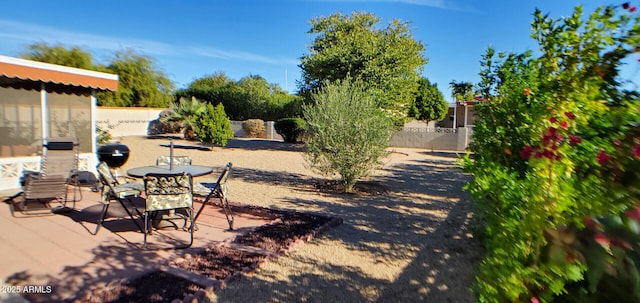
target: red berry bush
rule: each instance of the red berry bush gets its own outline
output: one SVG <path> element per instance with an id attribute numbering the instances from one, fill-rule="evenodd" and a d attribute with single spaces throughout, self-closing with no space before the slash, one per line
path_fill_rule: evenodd
<path id="1" fill-rule="evenodd" d="M 640 198 L 640 92 L 620 76 L 620 68 L 628 59 L 637 57 L 640 43 L 640 18 L 634 14 L 635 6 L 627 5 L 603 7 L 585 17 L 577 6 L 572 16 L 556 20 L 535 11 L 532 36 L 539 44 L 539 57 L 534 57 L 532 52 L 519 53 L 497 53 L 490 47 L 484 57 L 478 91 L 487 102 L 476 107 L 479 118 L 474 127 L 473 157 L 466 158 L 464 167 L 475 176 L 467 186 L 476 203 L 477 214 L 485 225 L 477 232 L 488 250 L 478 270 L 475 288 L 480 302 L 640 302 L 640 273 L 636 264 L 640 266 Z"/>

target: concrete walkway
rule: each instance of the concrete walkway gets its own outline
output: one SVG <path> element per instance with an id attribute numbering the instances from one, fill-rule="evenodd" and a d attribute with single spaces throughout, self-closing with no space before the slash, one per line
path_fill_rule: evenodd
<path id="1" fill-rule="evenodd" d="M 48 214 L 40 216 L 12 217 L 8 204 L 0 204 L 0 262 L 0 280 L 7 284 L 0 290 L 0 302 L 11 302 L 12 293 L 30 291 L 37 292 L 43 301 L 58 301 L 71 298 L 82 291 L 110 283 L 117 283 L 143 274 L 167 264 L 169 260 L 186 253 L 196 253 L 208 246 L 231 238 L 242 232 L 271 222 L 267 219 L 247 214 L 236 214 L 233 232 L 227 230 L 228 226 L 224 214 L 220 208 L 208 205 L 198 219 L 198 229 L 194 235 L 194 243 L 191 248 L 182 250 L 171 249 L 172 245 L 188 239 L 188 232 L 169 228 L 155 232 L 148 237 L 149 250 L 142 250 L 143 235 L 130 218 L 124 214 L 124 218 L 113 218 L 106 222 L 96 235 L 93 235 L 101 208 L 99 195 L 83 187 L 83 201 L 77 202 L 74 209 L 62 214 Z M 123 209 L 118 209 L 112 205 L 108 213 L 118 217 L 123 216 Z M 12 288 L 6 285 L 16 285 L 21 286 Z M 200 204 L 196 202 L 195 207 L 199 208 Z M 0 197 L 4 201 L 7 195 Z"/>

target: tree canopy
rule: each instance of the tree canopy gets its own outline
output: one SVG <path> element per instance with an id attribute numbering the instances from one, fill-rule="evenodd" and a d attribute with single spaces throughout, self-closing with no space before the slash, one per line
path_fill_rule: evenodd
<path id="1" fill-rule="evenodd" d="M 426 78 L 421 78 L 419 81 L 419 87 L 416 93 L 414 102 L 411 105 L 409 111 L 409 115 L 419 120 L 431 121 L 444 119 L 448 111 L 448 105 L 444 98 L 442 92 L 438 89 L 437 84 L 433 84 Z"/>
<path id="2" fill-rule="evenodd" d="M 308 33 L 316 35 L 308 49 L 309 53 L 303 55 L 301 59 L 302 78 L 299 86 L 301 94 L 306 95 L 323 85 L 350 76 L 355 79 L 360 79 L 368 90 L 386 111 L 388 116 L 403 118 L 407 115 L 408 106 L 414 99 L 422 69 L 428 60 L 423 56 L 425 46 L 414 39 L 409 29 L 408 23 L 393 19 L 386 27 L 379 28 L 380 19 L 371 13 L 354 12 L 350 17 L 338 12 L 327 17 L 320 17 L 310 20 L 311 28 Z"/>
<path id="3" fill-rule="evenodd" d="M 68 49 L 61 45 L 51 46 L 45 43 L 35 43 L 26 47 L 27 51 L 20 54 L 20 57 L 30 60 L 54 64 L 90 70 L 98 70 L 99 68 L 95 65 L 91 54 L 76 46 Z"/>
<path id="4" fill-rule="evenodd" d="M 452 97 L 457 101 L 472 101 L 474 98 L 473 83 L 460 81 L 461 82 L 452 81 L 449 83 L 452 90 Z"/>
<path id="5" fill-rule="evenodd" d="M 102 105 L 134 106 L 149 107 L 168 107 L 173 97 L 174 84 L 167 78 L 165 74 L 158 69 L 153 58 L 136 54 L 131 50 L 125 50 L 117 53 L 107 69 L 119 75 L 120 79 L 119 84 L 119 88 L 116 94 L 116 98 L 111 100 L 108 99 L 101 101 Z"/>
<path id="6" fill-rule="evenodd" d="M 174 83 L 156 66 L 153 58 L 137 54 L 131 49 L 117 52 L 109 64 L 105 65 L 94 62 L 93 56 L 88 52 L 76 46 L 69 48 L 59 45 L 49 45 L 45 43 L 37 43 L 27 46 L 27 51 L 19 55 L 24 59 L 84 69 L 113 73 L 119 75 L 119 89 L 115 94 L 108 92 L 98 93 L 98 105 L 117 106 L 166 107 L 173 98 Z"/>
<path id="7" fill-rule="evenodd" d="M 176 96 L 180 98 L 189 98 L 194 97 L 212 104 L 217 104 L 222 103 L 228 116 L 234 120 L 256 119 L 269 120 L 276 120 L 287 117 L 299 116 L 301 113 L 300 105 L 298 101 L 298 97 L 290 95 L 276 84 L 268 83 L 266 79 L 258 75 L 251 75 L 244 77 L 237 81 L 230 80 L 224 73 L 219 72 L 212 75 L 203 77 L 195 80 L 185 89 L 177 91 Z"/>

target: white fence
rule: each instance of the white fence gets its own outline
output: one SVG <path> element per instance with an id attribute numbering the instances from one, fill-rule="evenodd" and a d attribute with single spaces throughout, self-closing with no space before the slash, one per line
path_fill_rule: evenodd
<path id="1" fill-rule="evenodd" d="M 98 126 L 104 129 L 108 129 L 111 135 L 116 138 L 126 136 L 143 136 L 147 135 L 150 122 L 158 119 L 161 112 L 166 109 L 134 108 L 97 107 L 96 120 Z M 282 137 L 275 132 L 273 121 L 265 121 L 265 128 L 266 132 L 263 137 L 267 139 L 282 140 Z M 248 137 L 242 128 L 242 121 L 231 121 L 232 128 L 234 132 L 234 137 Z"/>
<path id="2" fill-rule="evenodd" d="M 393 134 L 389 146 L 398 147 L 418 148 L 436 150 L 449 150 L 462 151 L 466 149 L 470 143 L 473 130 L 470 128 L 461 127 L 456 129 L 448 128 L 426 128 L 406 127 L 401 130 Z"/>
<path id="3" fill-rule="evenodd" d="M 456 150 L 461 151 L 467 148 L 471 140 L 472 132 L 472 128 L 468 128 L 461 127 L 457 129 L 443 128 L 434 128 L 432 123 L 425 127 L 406 127 L 394 134 L 390 141 L 390 146 L 397 147 L 419 148 L 437 150 Z M 159 119 L 159 114 L 163 109 L 131 108 L 120 108 L 98 107 L 97 112 L 97 122 L 100 127 L 108 127 L 110 132 L 113 137 L 131 136 L 131 135 L 142 136 L 146 136 L 150 121 Z M 266 132 L 264 138 L 267 139 L 282 140 L 282 137 L 275 132 L 272 121 L 266 121 L 265 126 Z M 231 121 L 233 131 L 235 137 L 248 137 L 242 128 L 242 121 Z"/>
<path id="4" fill-rule="evenodd" d="M 150 122 L 159 118 L 159 113 L 166 109 L 158 108 L 135 108 L 129 107 L 125 108 L 109 107 L 98 107 L 96 113 L 96 122 L 98 126 L 104 129 L 108 129 L 113 138 L 135 135 L 136 136 L 142 136 L 147 135 L 147 132 Z"/>

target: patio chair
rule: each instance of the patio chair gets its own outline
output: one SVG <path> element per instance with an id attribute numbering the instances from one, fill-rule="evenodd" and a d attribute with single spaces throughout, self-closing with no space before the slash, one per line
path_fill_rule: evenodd
<path id="1" fill-rule="evenodd" d="M 43 146 L 44 147 L 43 154 L 41 158 L 41 171 L 24 171 L 22 178 L 23 192 L 15 197 L 20 196 L 22 197 L 20 201 L 11 203 L 11 209 L 12 215 L 15 216 L 16 202 L 19 206 L 20 212 L 26 215 L 31 214 L 43 214 L 43 208 L 37 208 L 37 211 L 30 211 L 28 203 L 35 200 L 41 202 L 50 212 L 60 211 L 64 209 L 74 209 L 76 200 L 76 191 L 74 188 L 74 198 L 69 201 L 67 193 L 68 185 L 73 182 L 70 176 L 77 170 L 78 164 L 77 139 L 66 137 L 68 138 L 48 138 Z M 49 203 L 54 200 L 61 205 L 52 208 Z M 67 207 L 67 202 L 71 202 L 71 208 Z"/>
<path id="2" fill-rule="evenodd" d="M 169 220 L 169 221 L 179 219 L 185 221 L 182 229 L 186 229 L 187 223 L 193 227 L 193 179 L 191 175 L 187 173 L 164 174 L 150 173 L 144 176 L 145 191 L 146 199 L 144 215 L 144 248 L 147 249 L 147 237 L 151 232 L 152 221 Z M 175 248 L 187 248 L 192 245 L 194 228 L 187 228 L 190 235 L 189 243 L 175 246 Z M 159 213 L 170 210 L 169 215 L 165 216 Z M 175 212 L 178 210 L 184 210 L 186 214 Z M 160 214 L 161 218 L 157 217 Z"/>
<path id="3" fill-rule="evenodd" d="M 108 165 L 104 162 L 100 162 L 97 168 L 99 179 L 102 184 L 101 197 L 102 209 L 99 217 L 94 235 L 98 232 L 103 223 L 106 218 L 110 204 L 117 202 L 126 212 L 140 230 L 145 232 L 134 216 L 134 214 L 137 214 L 139 218 L 143 218 L 142 214 L 135 205 L 134 200 L 136 198 L 142 193 L 144 185 L 139 183 L 125 183 L 121 184 L 113 175 Z"/>
<path id="4" fill-rule="evenodd" d="M 194 224 L 208 202 L 212 198 L 216 198 L 220 200 L 221 207 L 223 208 L 229 226 L 229 230 L 233 230 L 234 216 L 228 201 L 228 189 L 227 182 L 232 165 L 229 161 L 215 183 L 208 183 L 204 182 L 194 185 L 194 196 L 205 197 L 205 198 L 202 204 L 196 214 L 194 220 Z"/>
<path id="5" fill-rule="evenodd" d="M 192 160 L 190 157 L 186 156 L 173 156 L 173 164 L 176 165 L 190 165 L 192 164 Z M 156 161 L 156 165 L 170 165 L 170 161 L 171 157 L 169 156 L 159 156 Z"/>
<path id="6" fill-rule="evenodd" d="M 58 175 L 51 176 L 45 176 L 34 178 L 30 178 L 25 181 L 25 185 L 19 202 L 10 201 L 10 208 L 12 216 L 18 217 L 14 214 L 18 211 L 25 215 L 41 215 L 54 212 L 58 209 L 50 207 L 50 202 L 55 201 L 60 203 L 63 208 L 65 204 L 64 197 L 67 190 L 66 178 Z M 34 201 L 41 202 L 44 207 L 30 208 L 28 203 Z"/>

